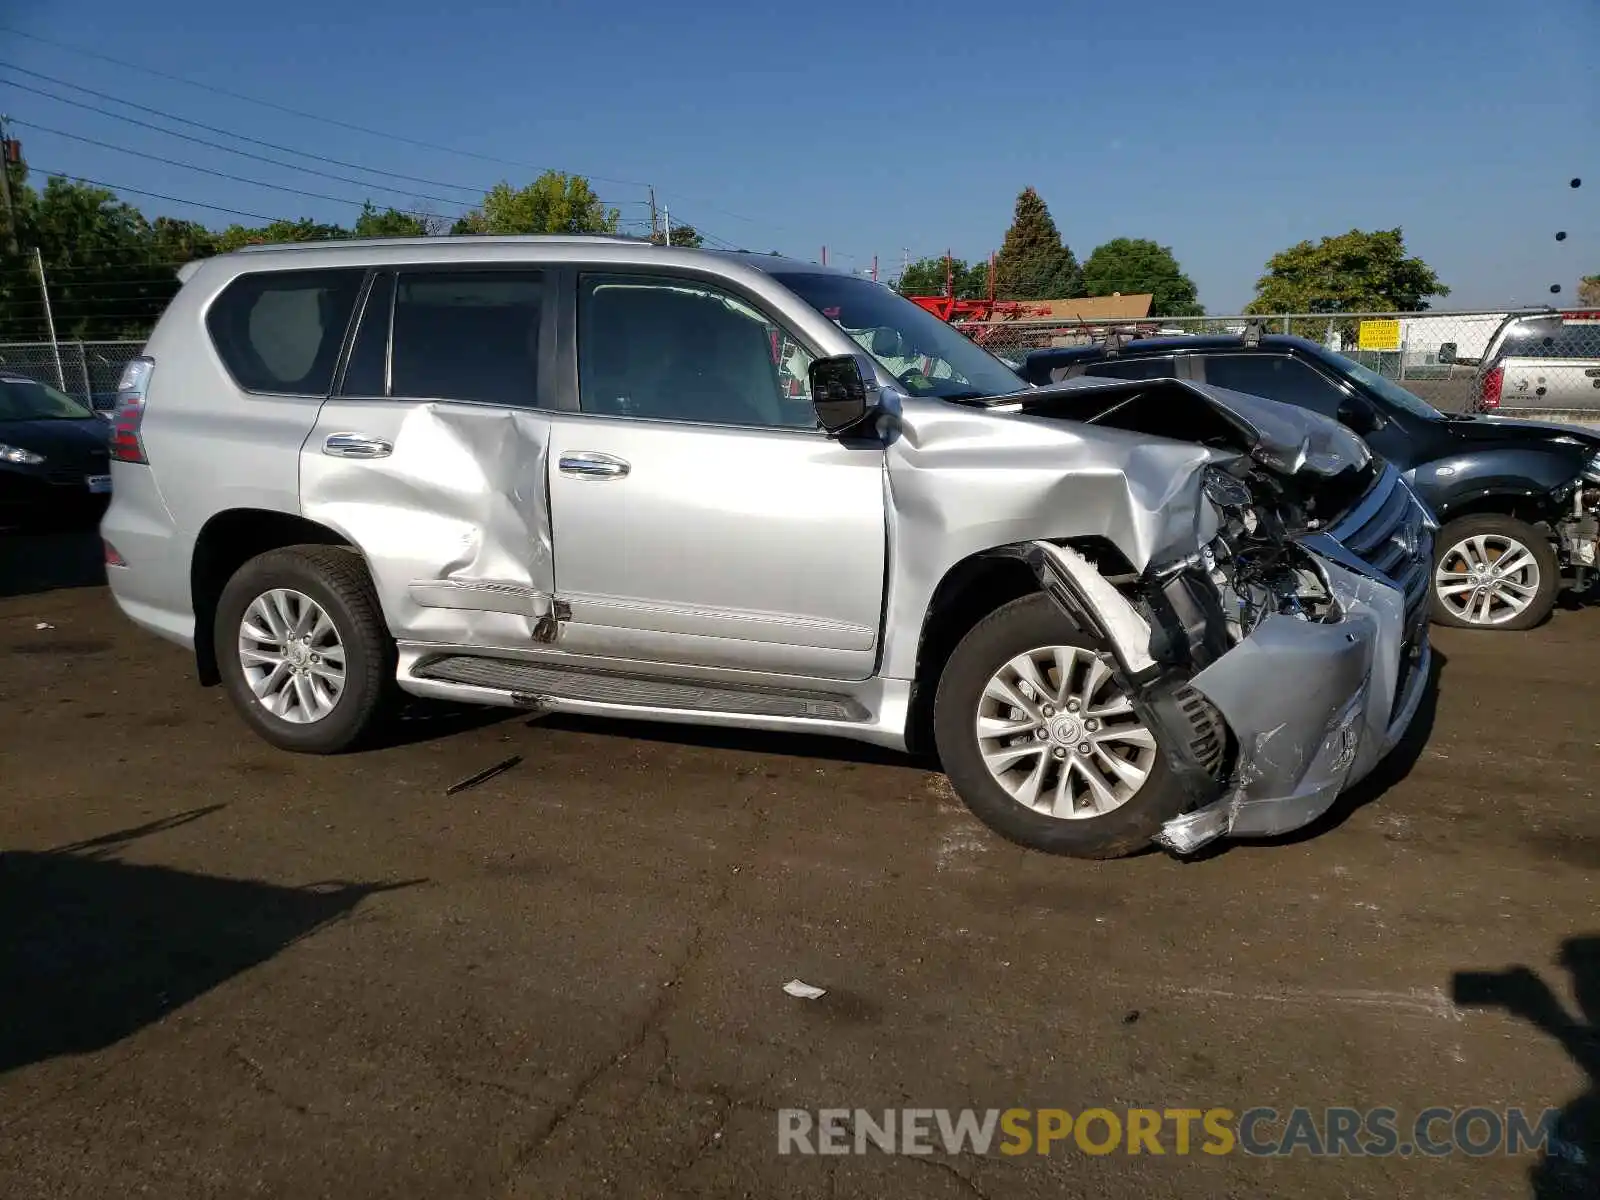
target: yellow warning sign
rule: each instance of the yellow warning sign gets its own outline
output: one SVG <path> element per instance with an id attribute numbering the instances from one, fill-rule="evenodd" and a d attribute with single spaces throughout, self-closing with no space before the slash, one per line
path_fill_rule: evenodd
<path id="1" fill-rule="evenodd" d="M 1401 337 L 1399 320 L 1362 320 L 1359 324 L 1358 346 L 1360 350 L 1381 351 L 1392 351 L 1400 349 Z"/>

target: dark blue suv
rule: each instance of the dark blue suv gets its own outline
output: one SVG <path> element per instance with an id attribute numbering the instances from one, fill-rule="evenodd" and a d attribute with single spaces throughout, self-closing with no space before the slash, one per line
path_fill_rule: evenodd
<path id="1" fill-rule="evenodd" d="M 1175 377 L 1266 397 L 1329 415 L 1363 436 L 1376 453 L 1396 465 L 1441 520 L 1433 567 L 1432 614 L 1437 624 L 1516 631 L 1534 626 L 1550 612 L 1567 571 L 1581 592 L 1595 580 L 1597 563 L 1597 513 L 1600 509 L 1600 431 L 1506 418 L 1441 412 L 1388 378 L 1313 341 L 1285 335 L 1210 335 L 1161 338 L 1033 351 L 1024 361 L 1022 373 L 1032 384 L 1044 385 L 1082 375 L 1139 380 Z"/>

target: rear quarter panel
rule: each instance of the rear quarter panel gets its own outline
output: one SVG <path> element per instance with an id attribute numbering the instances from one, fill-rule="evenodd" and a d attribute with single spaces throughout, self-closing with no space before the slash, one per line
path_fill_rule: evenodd
<path id="1" fill-rule="evenodd" d="M 1501 408 L 1593 409 L 1600 413 L 1600 352 L 1593 359 L 1512 357 L 1501 360 L 1504 373 L 1501 394 Z M 1600 346 L 1600 334 L 1596 334 L 1597 346 Z"/>
<path id="2" fill-rule="evenodd" d="M 142 431 L 150 466 L 179 536 L 191 541 L 210 516 L 232 508 L 254 508 L 299 514 L 299 451 L 314 425 L 322 398 L 246 393 L 234 383 L 220 360 L 205 327 L 205 313 L 216 296 L 238 272 L 231 263 L 217 261 L 206 263 L 168 308 L 145 351 L 155 361 Z"/>

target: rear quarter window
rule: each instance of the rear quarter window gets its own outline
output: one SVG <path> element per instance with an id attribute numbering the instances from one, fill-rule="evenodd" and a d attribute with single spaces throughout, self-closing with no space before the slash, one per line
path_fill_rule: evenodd
<path id="1" fill-rule="evenodd" d="M 1556 359 L 1587 359 L 1600 360 L 1600 321 L 1566 322 L 1550 334 L 1537 334 L 1531 330 L 1515 328 L 1508 331 L 1500 353 L 1502 357 L 1511 358 Z"/>
<path id="2" fill-rule="evenodd" d="M 329 393 L 338 357 L 366 273 L 360 269 L 256 272 L 235 278 L 213 302 L 206 316 L 207 331 L 223 364 L 238 385 L 248 391 L 286 394 L 325 395 Z"/>

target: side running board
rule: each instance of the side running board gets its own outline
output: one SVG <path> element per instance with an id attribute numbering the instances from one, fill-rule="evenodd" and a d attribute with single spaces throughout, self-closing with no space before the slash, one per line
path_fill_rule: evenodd
<path id="1" fill-rule="evenodd" d="M 518 703 L 536 707 L 543 700 L 570 700 L 620 706 L 845 721 L 868 721 L 871 714 L 852 697 L 816 691 L 781 691 L 731 683 L 673 680 L 654 676 L 620 675 L 583 668 L 562 667 L 474 655 L 447 655 L 423 662 L 410 671 L 415 678 L 511 692 Z"/>

